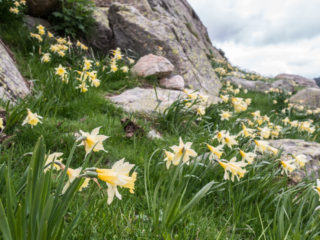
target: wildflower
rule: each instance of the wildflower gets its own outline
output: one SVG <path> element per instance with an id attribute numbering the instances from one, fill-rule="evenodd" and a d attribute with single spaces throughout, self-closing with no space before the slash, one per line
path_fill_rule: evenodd
<path id="1" fill-rule="evenodd" d="M 286 161 L 281 160 L 280 162 L 282 166 L 282 169 L 281 174 L 287 173 L 286 174 L 287 176 L 289 172 L 290 173 L 293 172 L 296 168 L 296 166 L 294 164 L 294 160 L 290 160 Z"/>
<path id="2" fill-rule="evenodd" d="M 10 7 L 9 11 L 12 13 L 17 14 L 19 13 L 19 11 L 17 7 Z"/>
<path id="3" fill-rule="evenodd" d="M 118 70 L 118 68 L 116 64 L 115 63 L 110 65 L 111 71 L 112 72 L 117 72 Z"/>
<path id="4" fill-rule="evenodd" d="M 256 156 L 256 154 L 251 152 L 249 152 L 247 153 L 241 150 L 240 149 L 240 154 L 242 158 L 242 160 L 248 162 L 248 164 L 252 164 Z"/>
<path id="5" fill-rule="evenodd" d="M 261 115 L 260 116 L 260 111 L 255 111 L 257 112 L 252 112 L 251 114 L 254 118 L 255 119 L 259 118 Z"/>
<path id="6" fill-rule="evenodd" d="M 220 95 L 220 99 L 221 98 L 223 102 L 227 103 L 229 100 L 229 96 L 227 95 Z"/>
<path id="7" fill-rule="evenodd" d="M 14 5 L 17 7 L 21 6 L 20 5 L 20 3 L 16 1 L 15 0 Z"/>
<path id="8" fill-rule="evenodd" d="M 81 167 L 76 169 L 68 168 L 67 170 L 68 180 L 64 187 L 62 191 L 62 194 L 64 194 L 69 187 L 72 182 L 78 177 L 80 176 L 80 173 L 82 169 Z M 89 178 L 85 178 L 85 180 L 81 186 L 80 185 L 79 191 L 82 191 L 83 188 L 87 187 L 90 179 Z"/>
<path id="9" fill-rule="evenodd" d="M 45 27 L 40 24 L 40 25 L 37 26 L 36 28 L 37 28 L 40 35 L 44 35 L 45 33 Z"/>
<path id="10" fill-rule="evenodd" d="M 237 145 L 239 143 L 236 140 L 236 136 L 231 136 L 228 132 L 224 137 L 222 141 L 222 143 L 226 145 L 230 148 L 232 148 L 233 145 Z"/>
<path id="11" fill-rule="evenodd" d="M 174 154 L 172 152 L 166 151 L 165 152 L 166 158 L 163 160 L 166 161 L 166 166 L 168 170 L 169 168 L 171 165 L 171 164 L 176 165 L 178 165 L 180 161 L 180 159 L 177 160 L 177 158 L 174 162 Z"/>
<path id="12" fill-rule="evenodd" d="M 132 58 L 127 57 L 128 62 L 129 60 L 129 64 L 131 64 L 131 65 L 135 63 L 135 60 L 131 59 Z"/>
<path id="13" fill-rule="evenodd" d="M 92 61 L 85 58 L 84 57 L 84 62 L 83 71 L 87 71 L 90 70 L 90 69 L 92 65 Z"/>
<path id="14" fill-rule="evenodd" d="M 63 51 L 58 51 L 58 55 L 61 57 L 64 57 L 65 56 L 65 52 Z"/>
<path id="15" fill-rule="evenodd" d="M 51 58 L 49 53 L 46 53 L 42 56 L 41 61 L 42 62 L 46 62 L 44 63 L 50 62 Z"/>
<path id="16" fill-rule="evenodd" d="M 254 137 L 254 129 L 248 128 L 243 124 L 245 123 L 242 123 L 242 130 L 239 134 L 239 135 L 243 135 L 245 137 Z"/>
<path id="17" fill-rule="evenodd" d="M 88 86 L 87 86 L 85 81 L 84 81 L 76 88 L 80 89 L 81 92 L 84 93 L 88 91 Z"/>
<path id="18" fill-rule="evenodd" d="M 26 5 L 26 0 L 20 0 L 20 3 L 24 5 Z"/>
<path id="19" fill-rule="evenodd" d="M 231 174 L 231 181 L 233 182 L 235 177 L 239 180 L 243 177 L 246 172 L 246 169 L 243 168 L 248 164 L 242 161 L 238 162 L 236 162 L 236 158 L 234 156 L 229 162 L 225 160 L 218 160 L 218 164 L 219 163 L 221 167 L 223 167 L 225 171 L 224 175 L 224 179 L 229 181 L 230 177 L 230 173 Z"/>
<path id="20" fill-rule="evenodd" d="M 316 187 L 315 185 L 314 189 L 318 194 L 320 199 L 320 179 L 317 179 L 316 183 Z"/>
<path id="21" fill-rule="evenodd" d="M 303 154 L 298 154 L 300 155 L 295 156 L 297 155 L 292 155 L 294 159 L 296 164 L 301 168 L 305 166 L 305 163 L 309 162 L 308 161 L 307 156 Z"/>
<path id="22" fill-rule="evenodd" d="M 91 151 L 96 152 L 101 151 L 99 150 L 106 152 L 106 151 L 103 146 L 103 141 L 110 137 L 102 135 L 98 135 L 101 127 L 97 127 L 90 132 L 92 133 L 84 132 L 81 130 L 80 129 L 81 137 L 79 138 L 85 137 L 85 139 L 77 146 L 81 146 L 83 145 L 85 147 L 86 155 L 90 153 Z"/>
<path id="23" fill-rule="evenodd" d="M 205 115 L 205 107 L 201 106 L 200 105 L 197 109 L 197 115 L 201 116 Z"/>
<path id="24" fill-rule="evenodd" d="M 38 34 L 30 33 L 30 36 L 33 38 L 35 38 L 40 42 L 44 41 L 43 40 L 43 38 Z"/>
<path id="25" fill-rule="evenodd" d="M 284 125 L 290 124 L 290 121 L 288 117 L 287 117 L 281 121 L 285 124 Z"/>
<path id="26" fill-rule="evenodd" d="M 176 162 L 179 161 L 179 163 L 182 157 L 182 162 L 188 164 L 190 157 L 196 157 L 197 155 L 197 153 L 192 149 L 191 148 L 192 142 L 188 142 L 184 144 L 181 137 L 179 139 L 179 146 L 177 146 L 175 145 L 170 148 L 174 151 L 174 155 L 173 162 Z"/>
<path id="27" fill-rule="evenodd" d="M 228 120 L 229 120 L 229 119 L 232 115 L 233 114 L 229 111 L 224 111 L 222 110 L 221 114 L 219 114 L 221 118 L 221 121 Z"/>
<path id="28" fill-rule="evenodd" d="M 122 159 L 116 162 L 115 162 L 111 169 L 96 169 L 97 177 L 99 179 L 107 183 L 108 189 L 108 199 L 106 203 L 111 204 L 115 195 L 120 201 L 122 197 L 118 191 L 117 187 L 120 186 L 118 187 L 128 188 L 130 191 L 130 193 L 134 193 L 134 186 L 137 176 L 137 172 L 133 172 L 131 176 L 128 175 L 134 166 L 134 164 L 129 164 L 128 162 L 124 162 L 124 159 Z"/>
<path id="29" fill-rule="evenodd" d="M 277 104 L 278 103 L 277 100 L 273 100 L 273 104 Z"/>
<path id="30" fill-rule="evenodd" d="M 62 77 L 67 73 L 65 67 L 62 67 L 61 63 L 57 68 L 54 69 L 56 70 L 55 74 L 61 77 Z"/>
<path id="31" fill-rule="evenodd" d="M 264 128 L 258 128 L 259 132 L 260 130 L 259 134 L 261 137 L 262 138 L 266 139 L 270 138 L 271 132 L 270 128 L 266 127 L 262 127 Z"/>
<path id="32" fill-rule="evenodd" d="M 118 48 L 117 49 L 112 51 L 115 59 L 117 60 L 121 60 L 122 58 L 121 50 L 122 49 Z"/>
<path id="33" fill-rule="evenodd" d="M 49 38 L 54 38 L 54 35 L 50 32 L 48 30 L 47 34 Z"/>
<path id="34" fill-rule="evenodd" d="M 4 128 L 4 124 L 3 126 L 4 122 L 3 124 L 3 118 L 0 118 L 0 130 L 2 131 Z"/>
<path id="35" fill-rule="evenodd" d="M 56 170 L 60 170 L 61 168 L 60 166 L 62 162 L 62 159 L 58 159 L 64 154 L 60 152 L 56 152 L 51 154 L 46 158 L 44 173 L 45 172 L 51 168 L 51 164 L 53 164 L 53 165 Z"/>
<path id="36" fill-rule="evenodd" d="M 66 39 L 59 37 L 61 38 L 57 38 L 56 41 L 60 44 L 65 44 L 67 42 Z"/>
<path id="37" fill-rule="evenodd" d="M 210 160 L 212 160 L 214 157 L 215 156 L 219 159 L 220 159 L 223 153 L 222 151 L 223 145 L 220 145 L 216 147 L 210 146 L 212 145 L 207 144 L 207 146 L 210 151 L 213 155 L 210 156 Z"/>
<path id="38" fill-rule="evenodd" d="M 127 73 L 129 70 L 128 66 L 124 66 L 120 68 L 122 69 L 121 70 L 125 73 Z"/>
<path id="39" fill-rule="evenodd" d="M 24 121 L 23 120 L 22 126 L 28 123 L 29 125 L 30 123 L 31 127 L 35 126 L 39 123 L 42 123 L 40 119 L 41 119 L 43 118 L 36 113 L 32 113 L 29 108 L 28 110 L 27 108 L 27 116 Z"/>

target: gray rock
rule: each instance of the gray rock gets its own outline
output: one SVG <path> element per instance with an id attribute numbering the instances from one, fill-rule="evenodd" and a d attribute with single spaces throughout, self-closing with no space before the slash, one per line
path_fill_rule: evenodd
<path id="1" fill-rule="evenodd" d="M 136 64 L 133 67 L 131 71 L 133 74 L 142 77 L 146 77 L 153 76 L 161 78 L 169 75 L 173 72 L 174 68 L 174 67 L 170 61 L 164 57 L 151 54 L 147 54 L 149 55 L 144 56 L 138 60 Z"/>
<path id="2" fill-rule="evenodd" d="M 121 2 L 125 4 L 116 3 L 110 0 L 98 1 L 101 6 L 109 7 L 108 19 L 113 33 L 115 45 L 123 49 L 130 49 L 138 55 L 143 56 L 150 53 L 166 57 L 175 67 L 175 74 L 181 75 L 184 79 L 187 87 L 191 87 L 195 89 L 201 90 L 211 95 L 217 96 L 219 92 L 221 85 L 219 80 L 211 66 L 210 57 L 214 57 L 218 59 L 224 59 L 217 49 L 213 47 L 209 39 L 207 31 L 194 11 L 187 2 L 186 0 L 123 0 L 117 0 L 117 2 Z"/>
<path id="3" fill-rule="evenodd" d="M 27 83 L 18 70 L 16 66 L 14 61 L 10 55 L 8 50 L 0 39 L 0 99 L 5 100 L 9 100 L 14 103 L 18 98 L 22 98 L 26 96 L 26 95 L 30 93 L 29 87 Z"/>
<path id="4" fill-rule="evenodd" d="M 320 107 L 320 89 L 318 88 L 305 88 L 294 95 L 290 98 L 290 102 L 293 103 L 295 103 L 302 104 L 302 105 L 313 109 L 318 108 Z"/>
<path id="5" fill-rule="evenodd" d="M 29 15 L 25 15 L 23 19 L 24 22 L 29 29 L 30 30 L 34 30 L 35 27 L 39 25 L 41 25 L 47 28 L 49 28 L 51 26 L 49 22 L 44 19 L 30 16 Z"/>
<path id="6" fill-rule="evenodd" d="M 295 82 L 296 85 L 301 87 L 305 87 L 318 88 L 318 86 L 315 81 L 316 80 L 306 78 L 298 75 L 290 74 L 277 74 L 279 75 L 275 76 L 275 79 L 281 79 Z"/>
<path id="7" fill-rule="evenodd" d="M 269 143 L 274 147 L 279 149 L 283 149 L 282 158 L 285 161 L 288 157 L 288 156 L 292 154 L 297 155 L 302 154 L 307 156 L 308 160 L 305 166 L 305 169 L 296 170 L 291 173 L 290 177 L 293 181 L 297 183 L 302 181 L 302 179 L 306 177 L 310 178 L 314 177 L 315 178 L 319 178 L 320 162 L 320 144 L 315 142 L 307 142 L 303 140 L 295 139 L 281 139 L 279 140 L 269 140 Z"/>
<path id="8" fill-rule="evenodd" d="M 58 0 L 27 0 L 27 4 L 28 10 L 29 15 L 36 17 L 43 17 L 48 16 L 51 12 L 55 10 L 58 4 Z"/>
<path id="9" fill-rule="evenodd" d="M 116 47 L 114 40 L 113 32 L 110 26 L 108 18 L 108 11 L 109 9 L 105 7 L 98 7 L 94 10 L 93 15 L 94 19 L 96 20 L 95 24 L 93 28 L 93 34 L 88 36 L 87 40 L 90 44 L 92 46 L 99 50 L 107 52 L 109 50 Z"/>
<path id="10" fill-rule="evenodd" d="M 117 105 L 123 108 L 128 112 L 133 112 L 144 113 L 150 115 L 156 112 L 160 112 L 161 113 L 171 105 L 175 100 L 182 99 L 186 96 L 183 92 L 175 90 L 171 90 L 159 88 L 153 89 L 155 88 L 150 88 L 146 89 L 137 87 L 136 88 L 130 89 L 125 91 L 119 95 L 113 96 L 107 96 L 106 98 L 110 100 Z M 208 104 L 219 102 L 219 98 L 210 96 L 208 100 Z"/>
<path id="11" fill-rule="evenodd" d="M 285 80 L 278 80 L 274 82 L 269 82 L 259 81 L 261 80 L 254 81 L 236 77 L 226 77 L 225 80 L 229 81 L 237 86 L 240 85 L 245 89 L 252 91 L 263 92 L 270 90 L 272 88 L 278 88 L 284 91 L 291 92 L 293 91 L 295 86 L 292 82 Z"/>
<path id="12" fill-rule="evenodd" d="M 183 77 L 179 75 L 176 75 L 170 78 L 162 78 L 160 81 L 160 86 L 167 89 L 183 90 L 185 85 L 185 83 Z"/>

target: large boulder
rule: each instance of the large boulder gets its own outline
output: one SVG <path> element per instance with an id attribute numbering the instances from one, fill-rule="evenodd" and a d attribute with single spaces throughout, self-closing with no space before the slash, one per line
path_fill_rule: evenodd
<path id="1" fill-rule="evenodd" d="M 0 99 L 4 100 L 8 100 L 12 102 L 16 102 L 16 99 L 25 97 L 30 91 L 27 83 L 22 76 L 18 70 L 16 66 L 14 61 L 9 53 L 9 51 L 0 39 Z"/>
<path id="2" fill-rule="evenodd" d="M 306 78 L 298 75 L 291 74 L 287 74 L 281 73 L 283 74 L 277 74 L 279 75 L 275 76 L 275 79 L 281 79 L 289 81 L 291 81 L 295 82 L 296 85 L 302 87 L 309 87 L 314 88 L 312 87 L 318 88 L 318 86 L 315 80 Z"/>
<path id="3" fill-rule="evenodd" d="M 31 16 L 38 17 L 47 17 L 57 6 L 59 1 L 57 0 L 27 0 L 28 12 Z"/>
<path id="4" fill-rule="evenodd" d="M 287 92 L 293 92 L 295 88 L 295 84 L 290 81 L 284 80 L 279 80 L 272 82 L 266 82 L 258 80 L 254 81 L 236 77 L 226 77 L 225 80 L 230 82 L 235 85 L 239 86 L 239 85 L 243 87 L 243 88 L 251 91 L 264 92 L 269 90 L 272 88 L 277 88 Z"/>
<path id="5" fill-rule="evenodd" d="M 171 105 L 175 101 L 179 99 L 183 99 L 187 96 L 182 92 L 177 90 L 173 90 L 158 88 L 141 88 L 137 87 L 132 89 L 127 90 L 122 93 L 118 95 L 110 96 L 105 97 L 110 100 L 117 105 L 122 108 L 126 111 L 131 113 L 136 112 L 144 114 L 148 114 L 149 116 L 156 112 L 160 112 L 161 113 Z M 207 103 L 208 105 L 216 103 L 219 101 L 219 98 L 210 96 Z"/>
<path id="6" fill-rule="evenodd" d="M 123 49 L 130 49 L 139 56 L 143 56 L 151 53 L 166 57 L 175 67 L 175 74 L 181 75 L 184 79 L 187 87 L 201 90 L 206 93 L 217 96 L 221 86 L 220 82 L 213 69 L 212 69 L 210 57 L 214 57 L 218 59 L 223 59 L 218 50 L 212 46 L 207 31 L 194 11 L 186 0 L 116 0 L 118 2 L 108 1 L 96 1 L 97 5 L 102 5 L 109 8 L 108 15 L 109 23 L 112 30 L 115 44 Z M 109 50 L 106 46 L 106 51 Z"/>
<path id="7" fill-rule="evenodd" d="M 296 103 L 301 104 L 305 106 L 313 109 L 318 108 L 320 107 L 320 89 L 318 88 L 305 88 L 294 95 L 290 98 L 290 102 L 292 103 Z"/>
<path id="8" fill-rule="evenodd" d="M 103 7 L 98 7 L 94 9 L 93 16 L 95 20 L 94 31 L 94 33 L 88 35 L 87 40 L 93 47 L 102 51 L 108 49 L 106 50 L 111 49 L 116 47 L 114 40 L 113 32 L 110 26 L 108 18 L 108 14 L 109 8 Z"/>
<path id="9" fill-rule="evenodd" d="M 320 144 L 315 142 L 307 142 L 303 140 L 297 139 L 281 139 L 279 140 L 269 140 L 269 143 L 274 147 L 283 150 L 281 158 L 285 161 L 292 155 L 297 155 L 302 154 L 306 156 L 308 161 L 305 166 L 305 169 L 295 170 L 289 177 L 295 182 L 301 182 L 303 178 L 307 177 L 310 178 L 319 178 L 320 162 Z"/>
<path id="10" fill-rule="evenodd" d="M 164 57 L 151 54 L 147 54 L 149 55 L 144 56 L 141 58 L 139 60 L 134 66 L 132 69 L 132 73 L 140 77 L 148 77 L 152 76 L 160 78 L 165 77 L 169 75 L 173 72 L 174 68 L 174 67 L 170 61 Z"/>

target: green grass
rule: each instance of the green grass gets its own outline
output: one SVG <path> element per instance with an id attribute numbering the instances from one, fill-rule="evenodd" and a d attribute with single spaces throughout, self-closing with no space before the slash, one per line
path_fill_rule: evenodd
<path id="1" fill-rule="evenodd" d="M 102 190 L 92 182 L 86 190 L 77 193 L 64 217 L 65 224 L 70 224 L 84 203 L 86 208 L 80 213 L 79 221 L 69 238 L 74 239 L 256 239 L 319 239 L 320 219 L 319 211 L 314 211 L 319 204 L 318 197 L 312 188 L 314 182 L 307 181 L 295 186 L 289 186 L 287 177 L 280 175 L 280 167 L 276 156 L 266 155 L 252 165 L 242 180 L 233 182 L 223 180 L 223 169 L 216 163 L 210 165 L 206 157 L 188 166 L 172 167 L 167 172 L 164 161 L 163 150 L 177 144 L 180 135 L 185 142 L 189 141 L 193 142 L 192 148 L 200 155 L 208 152 L 204 143 L 212 143 L 212 138 L 215 131 L 225 129 L 236 135 L 241 129 L 239 119 L 250 118 L 250 112 L 260 110 L 262 115 L 267 114 L 274 123 L 281 124 L 278 116 L 285 117 L 281 113 L 282 105 L 272 105 L 272 101 L 278 96 L 252 92 L 245 94 L 242 90 L 238 97 L 252 98 L 252 103 L 247 111 L 234 116 L 230 121 L 221 122 L 219 115 L 221 109 L 232 109 L 226 104 L 220 104 L 209 107 L 202 120 L 197 120 L 197 116 L 190 108 L 187 114 L 178 101 L 163 114 L 154 119 L 147 119 L 135 114 L 128 114 L 105 99 L 105 95 L 116 93 L 142 84 L 129 74 L 110 74 L 99 70 L 101 85 L 98 89 L 92 88 L 84 94 L 59 83 L 51 71 L 61 60 L 64 65 L 73 67 L 79 65 L 83 56 L 75 54 L 64 60 L 56 59 L 46 66 L 39 61 L 38 49 L 32 47 L 35 43 L 27 39 L 28 31 L 19 25 L 14 28 L 0 24 L 0 36 L 10 47 L 14 53 L 20 70 L 25 77 L 34 80 L 34 94 L 9 109 L 10 116 L 6 133 L 13 136 L 9 143 L 0 144 L 0 166 L 11 164 L 12 184 L 17 187 L 22 174 L 30 163 L 30 155 L 26 154 L 33 151 L 39 137 L 43 136 L 47 151 L 54 152 L 63 152 L 66 159 L 76 141 L 74 134 L 80 130 L 89 131 L 101 125 L 100 134 L 111 136 L 103 143 L 108 153 L 99 152 L 92 154 L 88 164 L 92 166 L 109 167 L 116 161 L 122 158 L 135 165 L 138 176 L 134 195 L 121 188 L 122 200 L 115 199 L 111 205 L 107 205 L 107 195 L 105 183 L 101 183 Z M 164 140 L 150 140 L 144 135 L 127 139 L 120 120 L 125 117 L 133 118 L 146 132 L 153 126 L 163 134 Z M 33 127 L 21 126 L 27 107 L 44 117 L 43 124 Z M 184 211 L 184 207 L 197 195 L 198 191 L 212 181 L 213 186 L 196 204 Z M 76 147 L 70 166 L 74 168 L 82 165 L 85 153 L 83 147 Z M 299 132 L 288 131 L 281 137 L 299 138 L 320 141 L 318 132 L 311 136 Z M 290 119 L 307 120 L 309 116 L 292 113 Z M 252 150 L 252 146 L 247 140 L 243 140 L 239 147 Z M 236 150 L 226 150 L 226 158 L 236 157 Z M 0 188 L 0 199 L 5 199 L 6 189 Z M 108 56 L 97 59 L 101 62 L 110 60 Z M 320 117 L 310 116 L 317 123 Z M 91 192 L 90 201 L 85 202 Z"/>

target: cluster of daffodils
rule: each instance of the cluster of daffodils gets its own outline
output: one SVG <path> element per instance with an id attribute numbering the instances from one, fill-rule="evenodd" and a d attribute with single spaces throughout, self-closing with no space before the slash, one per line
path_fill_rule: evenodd
<path id="1" fill-rule="evenodd" d="M 189 108 L 195 106 L 196 108 L 196 112 L 199 120 L 200 119 L 201 119 L 204 114 L 205 116 L 206 111 L 206 107 L 208 102 L 208 96 L 200 94 L 201 93 L 195 92 L 191 92 L 190 90 L 184 89 L 184 93 L 186 94 L 186 98 L 184 101 L 186 107 Z"/>
<path id="2" fill-rule="evenodd" d="M 288 175 L 294 171 L 294 170 L 304 168 L 305 165 L 308 161 L 307 156 L 303 154 L 295 155 L 294 154 L 287 156 L 283 157 L 280 161 L 282 168 L 282 174 L 284 174 Z"/>
<path id="3" fill-rule="evenodd" d="M 9 8 L 9 12 L 10 12 L 17 15 L 18 14 L 19 14 L 26 4 L 26 0 L 19 0 L 21 1 L 15 0 L 17 1 L 13 1 L 12 4 L 13 4 L 12 7 Z"/>
<path id="4" fill-rule="evenodd" d="M 91 85 L 89 86 L 99 87 L 101 82 L 97 77 L 97 72 L 96 70 L 92 70 L 92 61 L 87 59 L 88 58 L 84 58 L 83 63 L 82 71 L 77 71 L 79 77 L 77 77 L 77 80 L 81 83 L 76 87 L 83 93 L 87 92 L 89 87 L 87 84 Z"/>
<path id="5" fill-rule="evenodd" d="M 118 187 L 123 188 L 129 188 L 130 193 L 134 193 L 135 182 L 137 177 L 137 173 L 132 171 L 134 164 L 130 164 L 123 159 L 122 159 L 114 163 L 112 167 L 108 169 L 100 168 L 90 168 L 82 169 L 81 167 L 74 169 L 69 167 L 66 171 L 68 179 L 61 193 L 65 193 L 74 180 L 78 178 L 83 178 L 84 180 L 82 184 L 79 189 L 80 192 L 89 185 L 90 181 L 93 181 L 100 186 L 99 181 L 105 182 L 107 186 L 107 190 L 108 198 L 107 203 L 111 204 L 115 196 L 121 200 L 122 197 L 118 190 Z M 79 138 L 78 136 L 77 141 L 81 143 L 77 146 L 84 146 L 85 151 L 87 155 L 92 152 L 107 151 L 104 149 L 103 142 L 109 137 L 104 135 L 99 135 L 100 127 L 98 127 L 89 132 L 80 131 Z M 64 171 L 66 167 L 63 163 L 62 157 L 63 153 L 56 152 L 47 156 L 44 171 L 47 171 L 51 169 L 60 171 Z M 133 173 L 130 175 L 131 171 Z"/>
<path id="6" fill-rule="evenodd" d="M 119 62 L 121 59 L 123 63 L 123 55 L 120 48 L 115 49 L 117 50 L 112 50 L 111 52 L 112 56 L 110 62 L 110 71 L 114 73 L 118 71 L 119 69 L 123 72 L 125 73 L 129 72 L 129 67 L 126 65 L 119 67 Z M 130 65 L 134 64 L 135 62 L 134 60 L 128 57 L 127 56 L 127 61 L 129 64 Z"/>
<path id="7" fill-rule="evenodd" d="M 285 126 L 290 126 L 290 127 L 295 129 L 299 131 L 300 132 L 305 132 L 311 134 L 313 134 L 314 133 L 316 128 L 315 127 L 313 124 L 313 120 L 310 119 L 305 121 L 300 121 L 296 120 L 292 121 L 287 117 L 282 120 L 282 121 Z"/>

